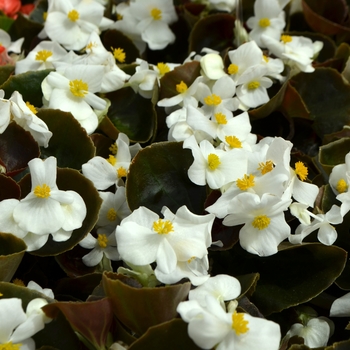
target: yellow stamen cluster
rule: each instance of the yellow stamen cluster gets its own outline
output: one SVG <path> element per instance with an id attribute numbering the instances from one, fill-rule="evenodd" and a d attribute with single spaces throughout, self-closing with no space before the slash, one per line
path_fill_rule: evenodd
<path id="1" fill-rule="evenodd" d="M 269 61 L 269 57 L 265 55 L 263 55 L 263 58 L 266 63 Z"/>
<path id="2" fill-rule="evenodd" d="M 182 80 L 180 83 L 176 85 L 176 90 L 178 93 L 182 93 L 186 92 L 188 88 L 186 84 L 186 82 L 185 84 Z"/>
<path id="3" fill-rule="evenodd" d="M 115 48 L 111 47 L 114 58 L 120 63 L 124 63 L 126 58 L 126 54 L 122 48 Z"/>
<path id="4" fill-rule="evenodd" d="M 77 21 L 78 20 L 80 16 L 78 12 L 79 11 L 77 11 L 74 9 L 70 11 L 67 15 L 68 19 L 72 21 L 73 22 Z"/>
<path id="5" fill-rule="evenodd" d="M 240 335 L 245 333 L 249 330 L 248 326 L 249 322 L 248 321 L 244 319 L 244 313 L 237 313 L 235 310 L 232 315 L 232 329 L 237 333 L 235 334 Z"/>
<path id="6" fill-rule="evenodd" d="M 73 95 L 77 97 L 84 97 L 88 92 L 88 84 L 83 81 L 80 79 L 76 79 L 69 82 L 69 84 L 70 90 Z"/>
<path id="7" fill-rule="evenodd" d="M 239 189 L 243 191 L 245 191 L 250 188 L 255 186 L 255 182 L 254 179 L 255 179 L 254 175 L 250 174 L 249 177 L 246 173 L 242 179 L 238 179 L 236 180 L 236 184 Z"/>
<path id="8" fill-rule="evenodd" d="M 117 174 L 118 178 L 126 177 L 127 175 L 127 169 L 126 169 L 123 167 L 119 167 L 117 170 Z"/>
<path id="9" fill-rule="evenodd" d="M 242 148 L 242 144 L 240 140 L 235 136 L 227 136 L 226 135 L 225 140 L 231 148 Z"/>
<path id="10" fill-rule="evenodd" d="M 85 50 L 90 50 L 95 47 L 97 47 L 97 43 L 93 42 L 92 42 L 88 43 L 88 44 L 85 48 Z"/>
<path id="11" fill-rule="evenodd" d="M 281 37 L 281 41 L 285 44 L 292 41 L 292 37 L 288 35 L 282 35 Z"/>
<path id="12" fill-rule="evenodd" d="M 273 170 L 274 166 L 273 162 L 271 160 L 267 160 L 269 161 L 259 163 L 258 171 L 259 169 L 262 175 L 263 175 Z"/>
<path id="13" fill-rule="evenodd" d="M 205 105 L 206 104 L 210 106 L 215 105 L 215 106 L 219 105 L 222 101 L 221 97 L 215 94 L 211 94 L 213 95 L 210 95 L 204 98 Z"/>
<path id="14" fill-rule="evenodd" d="M 110 157 L 106 160 L 113 166 L 115 165 L 117 160 L 115 156 L 111 155 L 108 156 Z"/>
<path id="15" fill-rule="evenodd" d="M 107 247 L 108 243 L 108 239 L 106 235 L 107 234 L 98 234 L 97 241 L 100 247 L 104 249 L 105 248 Z"/>
<path id="16" fill-rule="evenodd" d="M 156 233 L 161 234 L 167 234 L 174 231 L 174 228 L 172 222 L 168 220 L 159 219 L 159 220 L 153 222 L 153 229 Z"/>
<path id="17" fill-rule="evenodd" d="M 38 51 L 35 57 L 35 60 L 39 61 L 46 62 L 47 59 L 53 55 L 53 52 L 48 50 L 42 50 Z"/>
<path id="18" fill-rule="evenodd" d="M 260 230 L 266 229 L 270 224 L 271 219 L 265 215 L 257 215 L 252 222 L 252 226 L 257 229 Z"/>
<path id="19" fill-rule="evenodd" d="M 191 257 L 191 258 L 187 260 L 188 264 L 189 264 L 194 260 L 195 260 L 196 257 L 195 256 Z"/>
<path id="20" fill-rule="evenodd" d="M 41 185 L 43 186 L 37 185 L 34 189 L 34 195 L 39 198 L 46 198 L 50 197 L 50 193 L 51 191 L 50 187 L 46 184 Z"/>
<path id="21" fill-rule="evenodd" d="M 43 16 L 43 21 L 46 21 L 48 13 L 47 12 L 43 12 L 42 18 Z"/>
<path id="22" fill-rule="evenodd" d="M 109 147 L 109 151 L 114 155 L 116 155 L 118 150 L 118 148 L 116 144 L 115 143 L 113 144 Z"/>
<path id="23" fill-rule="evenodd" d="M 215 113 L 214 115 L 217 123 L 220 124 L 227 124 L 227 120 L 225 115 L 223 113 L 219 112 L 220 113 Z"/>
<path id="24" fill-rule="evenodd" d="M 212 154 L 212 153 L 208 155 L 208 166 L 210 170 L 213 170 L 217 169 L 220 164 L 221 164 L 220 159 L 216 154 Z"/>
<path id="25" fill-rule="evenodd" d="M 260 87 L 260 82 L 258 81 L 251 81 L 247 86 L 249 90 L 254 90 Z"/>
<path id="26" fill-rule="evenodd" d="M 37 110 L 31 103 L 30 105 L 30 101 L 29 103 L 27 100 L 26 105 L 30 110 L 33 114 L 37 114 Z"/>
<path id="27" fill-rule="evenodd" d="M 153 8 L 150 13 L 154 20 L 160 20 L 162 17 L 162 11 L 158 8 Z"/>
<path id="28" fill-rule="evenodd" d="M 265 28 L 269 27 L 271 23 L 269 19 L 267 18 L 261 18 L 259 21 L 259 26 L 263 28 Z"/>
<path id="29" fill-rule="evenodd" d="M 0 344 L 0 350 L 20 350 L 22 346 L 22 344 L 21 343 L 13 344 L 11 340 L 10 342 L 4 344 Z"/>
<path id="30" fill-rule="evenodd" d="M 341 179 L 337 182 L 336 189 L 339 193 L 343 193 L 347 191 L 348 190 L 348 186 L 347 182 L 343 179 Z"/>
<path id="31" fill-rule="evenodd" d="M 18 286 L 26 287 L 25 286 L 25 285 L 23 281 L 20 279 L 16 278 L 11 282 L 14 284 Z"/>
<path id="32" fill-rule="evenodd" d="M 228 74 L 232 75 L 237 73 L 239 69 L 239 68 L 235 63 L 234 65 L 233 63 L 229 65 L 228 70 Z"/>
<path id="33" fill-rule="evenodd" d="M 107 219 L 110 221 L 115 221 L 117 217 L 117 214 L 115 209 L 114 208 L 110 208 L 107 213 Z"/>
<path id="34" fill-rule="evenodd" d="M 303 162 L 299 161 L 296 163 L 295 164 L 295 172 L 297 176 L 298 176 L 301 181 L 305 181 L 307 177 L 308 173 L 308 169 L 304 164 Z"/>
<path id="35" fill-rule="evenodd" d="M 157 67 L 159 71 L 159 74 L 162 76 L 170 71 L 170 67 L 166 64 L 161 62 L 157 64 Z"/>

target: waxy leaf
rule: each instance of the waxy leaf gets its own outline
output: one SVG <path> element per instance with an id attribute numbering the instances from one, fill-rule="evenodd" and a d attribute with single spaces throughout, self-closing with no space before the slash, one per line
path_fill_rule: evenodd
<path id="1" fill-rule="evenodd" d="M 3 174 L 0 174 L 0 201 L 11 198 L 14 198 L 19 199 L 20 197 L 20 188 L 17 183 L 17 182 L 12 179 L 13 178 L 8 177 Z"/>
<path id="2" fill-rule="evenodd" d="M 346 251 L 336 246 L 328 246 L 318 243 L 305 243 L 301 245 L 291 245 L 280 251 L 276 254 L 268 257 L 261 257 L 250 254 L 243 250 L 239 245 L 235 245 L 230 251 L 220 252 L 215 252 L 213 269 L 212 274 L 225 273 L 235 276 L 251 273 L 259 273 L 260 277 L 251 300 L 265 316 L 308 301 L 318 295 L 332 284 L 342 272 L 346 263 L 347 255 Z M 215 265 L 217 264 L 218 272 Z"/>
<path id="3" fill-rule="evenodd" d="M 151 100 L 144 98 L 139 94 L 134 92 L 132 88 L 128 87 L 106 94 L 105 97 L 112 101 L 108 111 L 108 117 L 116 128 L 127 135 L 131 141 L 144 143 L 150 140 L 154 133 L 156 125 L 156 114 L 154 106 Z"/>
<path id="4" fill-rule="evenodd" d="M 108 272 L 103 274 L 102 283 L 106 294 L 111 300 L 113 307 L 113 311 L 116 317 L 128 328 L 137 334 L 141 335 L 146 332 L 148 328 L 173 319 L 177 314 L 176 309 L 178 304 L 186 298 L 189 292 L 191 286 L 190 282 L 180 284 L 154 288 L 142 287 L 135 280 L 116 273 Z"/>
<path id="5" fill-rule="evenodd" d="M 47 316 L 52 318 L 56 318 L 61 310 L 62 312 L 74 330 L 84 336 L 88 341 L 99 349 L 103 349 L 106 343 L 108 333 L 111 327 L 113 319 L 113 314 L 110 300 L 107 297 L 98 301 L 90 302 L 57 302 L 44 306 L 43 309 Z"/>
<path id="6" fill-rule="evenodd" d="M 82 128 L 79 122 L 73 117 L 71 113 L 53 109 L 42 109 L 38 112 L 37 116 L 45 122 L 53 135 L 50 140 L 48 148 L 42 148 L 42 153 L 45 157 L 54 156 L 57 158 L 57 163 L 58 167 L 67 167 L 79 170 L 82 168 L 82 164 L 87 163 L 95 154 L 95 148 L 91 139 L 87 134 L 84 128 Z"/>
<path id="7" fill-rule="evenodd" d="M 26 251 L 27 247 L 24 241 L 9 233 L 0 233 L 0 281 L 10 282 L 12 278 L 16 271 Z"/>
<path id="8" fill-rule="evenodd" d="M 91 181 L 84 177 L 82 174 L 75 170 L 66 168 L 67 169 L 61 169 L 57 168 L 57 185 L 60 190 L 72 190 L 78 193 L 83 199 L 86 205 L 87 213 L 81 227 L 73 231 L 71 238 L 63 242 L 57 242 L 53 241 L 51 234 L 46 244 L 38 250 L 31 252 L 31 254 L 42 256 L 57 255 L 71 249 L 79 243 L 92 229 L 97 221 L 99 211 L 102 201 L 97 191 Z M 20 182 L 22 193 L 22 199 L 30 192 L 31 184 L 30 176 L 28 173 Z M 43 225 L 44 223 L 44 218 L 43 219 Z"/>
<path id="9" fill-rule="evenodd" d="M 160 142 L 147 147 L 139 151 L 132 161 L 126 183 L 126 194 L 128 203 L 131 210 L 135 210 L 140 206 L 145 206 L 159 214 L 164 205 L 174 212 L 183 205 L 187 205 L 188 209 L 196 214 L 203 214 L 203 206 L 206 196 L 205 186 L 200 186 L 196 185 L 189 180 L 187 173 L 188 169 L 193 161 L 191 151 L 182 147 L 182 142 Z"/>
<path id="10" fill-rule="evenodd" d="M 0 86 L 0 89 L 3 89 L 5 92 L 5 98 L 9 99 L 14 91 L 18 91 L 22 95 L 24 102 L 29 102 L 36 107 L 42 106 L 42 96 L 41 83 L 52 70 L 48 68 L 47 70 L 33 71 L 11 76 L 5 83 Z"/>
<path id="11" fill-rule="evenodd" d="M 0 66 L 0 85 L 4 83 L 11 75 L 14 71 L 15 70 L 15 66 L 11 65 Z"/>
<path id="12" fill-rule="evenodd" d="M 180 350 L 178 349 L 195 350 L 200 349 L 193 341 L 193 340 L 189 338 L 187 329 L 189 325 L 180 319 L 173 319 L 173 320 L 151 327 L 138 339 L 130 346 L 129 350 L 159 349 L 163 349 L 165 345 L 167 350 Z"/>

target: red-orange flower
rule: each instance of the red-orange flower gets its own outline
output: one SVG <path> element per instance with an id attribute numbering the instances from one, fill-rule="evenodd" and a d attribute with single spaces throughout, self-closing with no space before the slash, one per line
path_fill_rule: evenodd
<path id="1" fill-rule="evenodd" d="M 20 11 L 21 7 L 21 1 L 19 0 L 0 0 L 0 10 L 7 16 L 12 18 L 16 18 L 17 17 L 17 13 Z"/>

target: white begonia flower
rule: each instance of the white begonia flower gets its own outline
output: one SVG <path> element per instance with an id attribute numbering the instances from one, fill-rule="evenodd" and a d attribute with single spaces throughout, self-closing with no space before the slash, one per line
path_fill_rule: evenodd
<path id="1" fill-rule="evenodd" d="M 263 52 L 254 41 L 250 41 L 241 45 L 235 50 L 228 51 L 228 55 L 231 63 L 228 67 L 228 73 L 233 80 L 237 83 L 238 78 L 248 69 L 252 67 L 257 65 L 261 65 L 263 60 Z"/>
<path id="2" fill-rule="evenodd" d="M 103 201 L 100 209 L 99 214 L 98 220 L 96 224 L 97 227 L 102 228 L 109 231 L 115 229 L 118 224 L 126 217 L 131 214 L 131 211 L 126 200 L 125 187 L 117 187 L 115 194 L 111 192 L 98 192 Z"/>
<path id="3" fill-rule="evenodd" d="M 17 298 L 0 299 L 0 344 L 7 349 L 18 348 L 29 350 L 35 350 L 35 342 L 31 337 L 44 328 L 44 322 L 37 317 L 28 322 L 28 315 L 22 310 L 22 299 Z M 31 301 L 36 303 L 35 299 Z M 29 307 L 29 303 L 27 307 Z"/>
<path id="4" fill-rule="evenodd" d="M 235 9 L 236 5 L 236 0 L 208 0 L 209 4 L 209 8 L 212 9 L 220 11 L 231 12 Z"/>
<path id="5" fill-rule="evenodd" d="M 224 70 L 224 64 L 222 58 L 219 54 L 213 53 L 208 53 L 200 59 L 201 73 L 201 74 L 207 78 L 212 80 L 216 80 L 226 75 L 225 71 Z"/>
<path id="6" fill-rule="evenodd" d="M 98 265 L 102 260 L 104 255 L 109 259 L 115 261 L 120 260 L 120 256 L 118 250 L 115 236 L 114 232 L 106 234 L 104 229 L 98 229 L 97 232 L 97 239 L 89 233 L 83 240 L 79 242 L 80 246 L 86 249 L 92 249 L 90 252 L 82 257 L 82 260 L 85 265 L 90 267 Z"/>
<path id="7" fill-rule="evenodd" d="M 29 233 L 23 238 L 26 243 L 29 251 L 32 250 L 28 245 L 33 244 L 37 249 L 40 244 L 44 245 L 48 239 L 48 235 L 52 234 L 54 241 L 56 231 L 60 236 L 60 230 L 73 230 L 80 227 L 86 215 L 86 206 L 79 194 L 73 191 L 62 191 L 57 188 L 56 181 L 57 161 L 55 157 L 50 157 L 43 161 L 37 158 L 31 160 L 28 164 L 31 174 L 32 188 L 30 193 L 24 198 L 19 201 L 13 212 L 13 217 L 21 229 Z M 65 240 L 71 236 L 69 235 Z"/>
<path id="8" fill-rule="evenodd" d="M 294 244 L 300 244 L 304 238 L 314 231 L 318 230 L 317 239 L 323 244 L 328 245 L 332 245 L 336 241 L 337 237 L 337 232 L 332 224 L 339 224 L 343 221 L 343 217 L 341 214 L 340 207 L 334 204 L 331 209 L 327 213 L 323 214 L 318 214 L 316 215 L 310 212 L 307 213 L 314 218 L 311 224 L 307 225 L 303 224 L 303 223 L 298 226 L 294 234 L 289 236 L 289 241 Z"/>
<path id="9" fill-rule="evenodd" d="M 263 194 L 261 198 L 256 194 L 246 192 L 240 194 L 233 198 L 229 205 L 230 206 L 228 210 L 230 214 L 224 219 L 223 224 L 227 226 L 232 226 L 244 224 L 240 231 L 239 236 L 240 244 L 242 248 L 253 254 L 261 256 L 269 256 L 278 252 L 278 245 L 290 235 L 290 227 L 285 220 L 283 211 L 287 210 L 292 200 L 283 200 L 267 193 Z"/>
<path id="10" fill-rule="evenodd" d="M 329 183 L 332 189 L 335 194 L 336 195 L 347 192 L 349 187 L 350 167 L 350 153 L 348 153 L 345 157 L 345 163 L 339 164 L 333 167 L 332 171 L 329 177 Z"/>
<path id="11" fill-rule="evenodd" d="M 271 87 L 273 83 L 271 79 L 267 78 L 268 70 L 266 66 L 261 65 L 257 65 L 248 69 L 238 78 L 237 83 L 237 96 L 243 105 L 251 108 L 255 108 L 269 101 L 270 99 L 267 92 L 267 88 Z"/>
<path id="12" fill-rule="evenodd" d="M 5 30 L 1 29 L 0 30 L 0 53 L 1 57 L 4 53 L 12 52 L 18 54 L 21 52 L 21 48 L 24 41 L 24 37 L 19 39 L 14 42 L 11 41 L 11 37 L 10 36 Z"/>
<path id="13" fill-rule="evenodd" d="M 200 101 L 204 105 L 200 108 L 203 110 L 204 114 L 209 116 L 213 119 L 219 120 L 223 120 L 222 122 L 233 117 L 233 111 L 237 110 L 239 103 L 238 99 L 234 97 L 236 90 L 236 85 L 232 79 L 226 75 L 216 81 L 211 89 L 205 83 L 199 82 L 196 94 L 196 96 Z"/>
<path id="14" fill-rule="evenodd" d="M 311 348 L 315 348 L 322 347 L 326 346 L 330 336 L 331 331 L 330 324 L 331 320 L 330 320 L 325 317 L 319 317 L 317 318 L 313 318 L 309 320 L 305 326 L 301 323 L 297 323 L 293 324 L 288 332 L 287 331 L 286 337 L 290 338 L 291 337 L 296 336 L 303 337 L 305 345 Z"/>
<path id="15" fill-rule="evenodd" d="M 135 0 L 130 3 L 130 13 L 137 19 L 136 29 L 141 33 L 141 37 L 144 42 L 146 42 L 151 50 L 160 50 L 165 48 L 169 44 L 173 43 L 176 37 L 169 27 L 169 25 L 175 22 L 178 18 L 172 0 Z"/>
<path id="16" fill-rule="evenodd" d="M 303 72 L 313 72 L 314 70 L 312 63 L 319 53 L 323 47 L 323 42 L 319 41 L 312 42 L 312 40 L 306 37 L 300 36 L 295 36 L 283 35 L 279 38 L 273 38 L 263 35 L 261 39 L 265 44 L 269 51 L 277 57 L 283 60 L 285 64 L 290 66 L 294 71 L 294 73 Z"/>
<path id="17" fill-rule="evenodd" d="M 249 350 L 253 349 L 266 350 L 278 350 L 281 336 L 280 329 L 278 324 L 268 320 L 251 316 L 245 313 L 240 313 L 236 311 L 226 313 L 215 298 L 209 294 L 206 298 L 206 308 L 202 307 L 197 300 L 193 300 L 181 302 L 177 307 L 177 311 L 181 316 L 184 321 L 189 323 L 188 328 L 189 337 L 202 349 L 211 349 L 215 347 L 218 350 Z"/>
<path id="18" fill-rule="evenodd" d="M 120 133 L 115 143 L 117 151 L 115 155 L 111 154 L 108 159 L 103 158 L 99 156 L 96 156 L 92 158 L 86 163 L 82 165 L 82 169 L 83 175 L 93 182 L 94 186 L 99 190 L 104 190 L 113 185 L 117 184 L 122 178 L 127 176 L 127 175 L 131 160 L 131 156 L 129 144 L 129 140 L 125 134 Z"/>
<path id="19" fill-rule="evenodd" d="M 199 147 L 194 136 L 192 136 L 184 141 L 183 148 L 187 148 L 191 149 L 194 160 L 188 171 L 188 175 L 191 181 L 198 185 L 207 185 L 213 189 L 217 189 L 239 178 L 245 174 L 247 169 L 247 162 L 245 153 L 238 149 L 233 149 L 230 151 L 224 151 L 219 149 L 215 149 L 213 145 L 209 141 L 205 140 L 201 141 Z"/>
<path id="20" fill-rule="evenodd" d="M 28 232 L 24 230 L 19 227 L 18 222 L 14 220 L 13 214 L 14 208 L 18 205 L 19 201 L 19 200 L 12 198 L 11 199 L 7 199 L 0 201 L 0 213 L 1 211 L 0 220 L 0 232 L 9 233 L 10 233 L 20 238 L 23 238 L 27 233 Z"/>
<path id="21" fill-rule="evenodd" d="M 294 202 L 290 205 L 289 209 L 291 214 L 299 219 L 300 223 L 304 225 L 308 225 L 311 223 L 310 216 L 310 212 L 307 210 L 308 206 L 309 205 L 301 203 L 295 202 Z"/>
<path id="22" fill-rule="evenodd" d="M 90 134 L 95 131 L 98 125 L 98 119 L 96 113 L 91 109 L 102 110 L 106 108 L 107 102 L 94 94 L 100 91 L 104 70 L 103 66 L 98 66 L 76 65 L 67 67 L 61 72 L 52 72 L 42 81 L 42 89 L 47 108 L 59 109 L 67 112 L 71 112 L 88 134 Z"/>
<path id="23" fill-rule="evenodd" d="M 43 294 L 52 299 L 54 299 L 54 295 L 53 291 L 49 288 L 43 288 L 38 284 L 34 281 L 29 281 L 27 285 L 27 288 L 38 291 L 39 292 Z"/>
<path id="24" fill-rule="evenodd" d="M 282 32 L 285 26 L 285 14 L 282 10 L 277 0 L 256 0 L 254 4 L 254 16 L 249 18 L 247 21 L 247 25 L 251 30 L 249 34 L 250 38 L 256 42 L 259 47 L 265 47 L 265 42 L 261 39 L 262 35 L 270 37 L 274 39 L 279 39 Z"/>
<path id="25" fill-rule="evenodd" d="M 180 66 L 180 64 L 174 63 L 168 63 L 160 62 L 156 65 L 151 65 L 157 76 L 158 86 L 160 86 L 160 79 L 167 73 L 174 70 L 176 67 Z"/>
<path id="26" fill-rule="evenodd" d="M 334 317 L 349 317 L 350 315 L 350 292 L 342 296 L 343 297 L 338 298 L 332 303 L 329 316 Z"/>
<path id="27" fill-rule="evenodd" d="M 240 295 L 241 291 L 241 286 L 239 281 L 234 277 L 227 275 L 222 274 L 211 277 L 201 285 L 194 289 L 190 290 L 189 295 L 189 300 L 197 300 L 201 306 L 206 307 L 206 296 L 210 295 L 216 298 L 224 310 L 226 310 L 225 305 L 225 301 L 236 299 Z"/>
<path id="28" fill-rule="evenodd" d="M 156 271 L 168 274 L 176 270 L 178 260 L 179 261 L 185 262 L 194 257 L 201 259 L 207 255 L 207 247 L 211 245 L 211 228 L 215 217 L 211 214 L 201 216 L 191 213 L 186 206 L 181 206 L 174 215 L 167 207 L 163 207 L 162 212 L 164 219 L 160 219 L 158 215 L 145 207 L 140 207 L 122 221 L 120 225 L 116 229 L 116 236 L 119 252 L 122 259 L 135 265 L 146 265 L 155 262 L 157 263 Z"/>
<path id="29" fill-rule="evenodd" d="M 66 54 L 67 56 L 67 51 L 55 41 L 42 41 L 23 59 L 16 62 L 15 74 L 19 74 L 24 73 L 30 71 L 35 71 L 54 68 L 53 62 L 60 61 Z"/>
<path id="30" fill-rule="evenodd" d="M 46 20 L 44 26 L 44 33 L 53 41 L 55 41 L 62 45 L 69 50 L 80 50 L 86 46 L 90 35 L 92 31 L 99 33 L 99 27 L 103 22 L 104 6 L 94 1 L 50 0 Z"/>
<path id="31" fill-rule="evenodd" d="M 179 93 L 169 98 L 165 98 L 159 101 L 158 101 L 157 105 L 161 107 L 170 107 L 178 105 L 182 107 L 186 107 L 190 105 L 197 107 L 198 105 L 198 101 L 194 95 L 196 94 L 199 82 L 201 82 L 203 78 L 201 76 L 196 78 L 192 84 L 188 87 L 186 83 L 182 81 L 178 84 L 176 84 L 176 91 Z"/>

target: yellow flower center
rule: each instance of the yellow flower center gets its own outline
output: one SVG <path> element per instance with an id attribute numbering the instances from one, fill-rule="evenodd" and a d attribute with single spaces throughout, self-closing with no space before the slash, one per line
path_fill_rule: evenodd
<path id="1" fill-rule="evenodd" d="M 116 220 L 117 214 L 114 208 L 110 208 L 107 213 L 107 219 L 110 221 L 114 221 Z"/>
<path id="2" fill-rule="evenodd" d="M 223 113 L 219 112 L 220 113 L 215 113 L 214 115 L 217 123 L 220 124 L 227 124 L 227 120 L 225 115 Z"/>
<path id="3" fill-rule="evenodd" d="M 67 16 L 69 20 L 71 20 L 73 22 L 77 21 L 79 18 L 79 13 L 74 9 L 70 11 Z"/>
<path id="4" fill-rule="evenodd" d="M 157 67 L 159 71 L 159 74 L 162 76 L 168 72 L 170 71 L 170 67 L 166 64 L 161 62 L 157 64 Z"/>
<path id="5" fill-rule="evenodd" d="M 118 13 L 116 15 L 117 20 L 122 20 L 123 19 L 123 15 L 122 15 Z"/>
<path id="6" fill-rule="evenodd" d="M 308 168 L 305 166 L 303 162 L 299 161 L 296 163 L 295 164 L 295 172 L 296 174 L 299 178 L 302 181 L 306 180 L 308 173 Z"/>
<path id="7" fill-rule="evenodd" d="M 47 12 L 43 12 L 42 18 L 43 16 L 43 21 L 46 21 L 48 13 Z"/>
<path id="8" fill-rule="evenodd" d="M 42 51 L 38 51 L 36 55 L 35 60 L 40 61 L 46 62 L 47 59 L 53 55 L 52 51 L 44 50 L 40 50 Z"/>
<path id="9" fill-rule="evenodd" d="M 282 35 L 281 37 L 281 41 L 285 44 L 292 41 L 292 37 L 288 35 Z"/>
<path id="10" fill-rule="evenodd" d="M 22 345 L 21 343 L 14 344 L 11 342 L 7 342 L 9 343 L 1 344 L 0 345 L 0 350 L 20 350 Z"/>
<path id="11" fill-rule="evenodd" d="M 26 104 L 26 105 L 30 110 L 33 114 L 37 114 L 37 111 L 35 107 L 27 101 Z"/>
<path id="12" fill-rule="evenodd" d="M 25 286 L 25 285 L 23 281 L 20 279 L 16 278 L 11 282 L 14 284 L 18 286 L 26 287 Z"/>
<path id="13" fill-rule="evenodd" d="M 250 174 L 249 177 L 246 173 L 242 179 L 238 179 L 236 180 L 236 184 L 239 189 L 243 191 L 245 191 L 250 188 L 255 186 L 254 175 Z"/>
<path id="14" fill-rule="evenodd" d="M 70 90 L 73 95 L 77 97 L 83 97 L 87 94 L 88 90 L 88 84 L 84 82 L 81 80 L 76 79 L 69 82 L 69 84 Z"/>
<path id="15" fill-rule="evenodd" d="M 248 321 L 244 319 L 244 313 L 237 313 L 235 310 L 232 315 L 232 329 L 237 333 L 235 334 L 240 335 L 245 333 L 249 330 L 248 326 L 249 322 Z"/>
<path id="16" fill-rule="evenodd" d="M 221 164 L 220 159 L 216 154 L 212 154 L 212 153 L 208 155 L 208 166 L 210 170 L 213 170 L 217 169 L 220 164 Z"/>
<path id="17" fill-rule="evenodd" d="M 126 58 L 126 54 L 122 48 L 115 48 L 111 47 L 113 54 L 114 57 L 118 62 L 123 63 L 124 63 Z"/>
<path id="18" fill-rule="evenodd" d="M 180 83 L 176 85 L 176 90 L 178 93 L 182 93 L 186 92 L 188 88 L 186 84 L 182 81 Z"/>
<path id="19" fill-rule="evenodd" d="M 173 225 L 171 221 L 167 220 L 160 219 L 158 220 L 153 222 L 153 229 L 156 233 L 161 234 L 167 234 L 174 231 Z"/>
<path id="20" fill-rule="evenodd" d="M 260 87 L 260 82 L 258 81 L 251 81 L 247 86 L 249 90 L 254 90 Z"/>
<path id="21" fill-rule="evenodd" d="M 49 186 L 45 184 L 41 185 L 43 186 L 37 185 L 34 189 L 34 195 L 39 198 L 46 198 L 50 197 L 50 192 L 51 190 Z"/>
<path id="22" fill-rule="evenodd" d="M 195 260 L 196 257 L 195 256 L 191 257 L 191 258 L 187 260 L 188 264 L 189 264 L 194 260 Z"/>
<path id="23" fill-rule="evenodd" d="M 271 160 L 267 160 L 269 161 L 259 163 L 258 171 L 259 169 L 262 175 L 263 175 L 273 170 L 274 166 L 273 162 Z"/>
<path id="24" fill-rule="evenodd" d="M 158 8 L 153 8 L 150 13 L 154 20 L 160 20 L 162 17 L 162 13 L 160 9 Z"/>
<path id="25" fill-rule="evenodd" d="M 222 102 L 221 98 L 217 95 L 213 94 L 211 95 L 210 95 L 204 98 L 205 105 L 206 104 L 211 106 L 212 105 L 218 106 L 216 105 L 218 105 Z"/>
<path id="26" fill-rule="evenodd" d="M 270 223 L 271 219 L 269 218 L 265 215 L 257 215 L 252 222 L 252 226 L 257 229 L 262 230 L 268 227 Z"/>
<path id="27" fill-rule="evenodd" d="M 269 27 L 270 25 L 271 24 L 269 19 L 267 18 L 261 18 L 259 21 L 259 26 L 263 28 Z"/>
<path id="28" fill-rule="evenodd" d="M 127 175 L 127 169 L 126 169 L 123 167 L 119 167 L 117 170 L 117 174 L 118 178 L 126 177 Z"/>
<path id="29" fill-rule="evenodd" d="M 112 144 L 109 148 L 110 152 L 114 155 L 116 155 L 118 150 L 118 148 L 116 144 Z"/>
<path id="30" fill-rule="evenodd" d="M 263 55 L 263 58 L 266 63 L 269 61 L 269 57 L 268 57 L 265 55 Z"/>
<path id="31" fill-rule="evenodd" d="M 232 63 L 232 64 L 229 65 L 228 69 L 228 73 L 231 75 L 236 74 L 238 72 L 239 68 L 237 65 Z"/>
<path id="32" fill-rule="evenodd" d="M 339 193 L 343 193 L 347 191 L 348 190 L 348 186 L 347 182 L 343 179 L 341 179 L 337 182 L 336 189 Z"/>
<path id="33" fill-rule="evenodd" d="M 113 166 L 115 165 L 117 160 L 116 159 L 113 155 L 109 155 L 109 158 L 106 160 Z"/>
<path id="34" fill-rule="evenodd" d="M 108 243 L 108 239 L 106 235 L 107 234 L 98 234 L 97 241 L 100 247 L 102 248 L 106 248 Z"/>
<path id="35" fill-rule="evenodd" d="M 226 135 L 225 140 L 231 148 L 242 148 L 242 144 L 240 140 L 235 136 L 227 136 Z"/>

